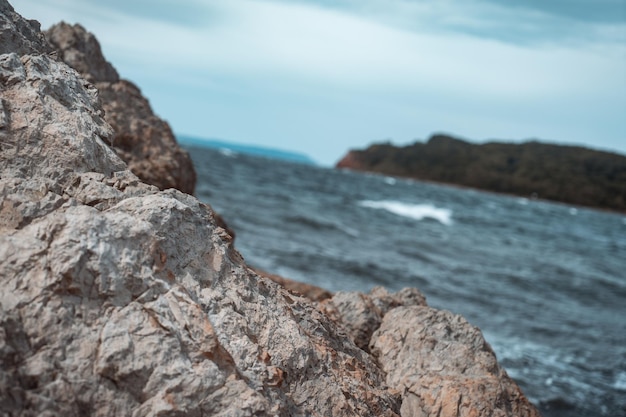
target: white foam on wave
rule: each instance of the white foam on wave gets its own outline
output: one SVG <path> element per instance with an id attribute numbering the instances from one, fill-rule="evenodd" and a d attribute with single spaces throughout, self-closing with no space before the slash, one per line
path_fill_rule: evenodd
<path id="1" fill-rule="evenodd" d="M 445 225 L 452 225 L 452 211 L 445 208 L 439 208 L 429 204 L 412 204 L 396 201 L 387 200 L 381 201 L 374 201 L 366 200 L 359 203 L 360 206 L 376 209 L 382 209 L 395 214 L 401 216 L 417 220 L 421 220 L 428 218 L 438 221 Z"/>
<path id="2" fill-rule="evenodd" d="M 236 155 L 236 152 L 230 149 L 226 148 L 219 148 L 219 152 L 223 155 L 227 157 L 232 157 Z"/>
<path id="3" fill-rule="evenodd" d="M 614 388 L 621 391 L 626 391 L 626 372 L 620 372 L 617 377 L 613 385 Z"/>

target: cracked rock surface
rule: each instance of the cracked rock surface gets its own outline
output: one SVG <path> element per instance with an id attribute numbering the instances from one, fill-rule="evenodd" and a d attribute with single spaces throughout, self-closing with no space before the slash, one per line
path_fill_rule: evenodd
<path id="1" fill-rule="evenodd" d="M 536 411 L 501 368 L 479 331 L 457 315 L 429 308 L 418 290 L 408 289 L 392 294 L 377 288 L 368 294 L 338 293 L 318 304 L 288 291 L 250 269 L 232 245 L 232 238 L 218 223 L 211 207 L 173 188 L 165 191 L 143 182 L 108 145 L 115 133 L 104 117 L 97 90 L 70 67 L 47 54 L 35 25 L 20 18 L 5 0 L 0 0 L 0 39 L 12 39 L 11 50 L 0 53 L 0 416 L 404 416 L 537 416 Z"/>
<path id="2" fill-rule="evenodd" d="M 397 415 L 398 399 L 385 391 L 384 376 L 372 359 L 346 338 L 337 337 L 335 325 L 306 300 L 293 295 L 251 271 L 231 245 L 231 237 L 215 223 L 212 210 L 194 198 L 175 190 L 162 191 L 141 182 L 106 144 L 113 132 L 102 116 L 95 90 L 71 68 L 44 55 L 9 53 L 0 56 L 0 74 L 3 123 L 0 132 L 0 215 L 3 221 L 0 237 L 0 414 L 20 416 L 129 415 L 230 415 L 234 416 L 263 415 Z"/>

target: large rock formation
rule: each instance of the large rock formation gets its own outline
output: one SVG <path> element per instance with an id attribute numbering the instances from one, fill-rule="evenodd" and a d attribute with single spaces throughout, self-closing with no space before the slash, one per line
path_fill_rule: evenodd
<path id="1" fill-rule="evenodd" d="M 105 143 L 112 133 L 98 109 L 96 91 L 65 65 L 42 55 L 6 54 L 0 57 L 3 112 L 1 175 L 3 231 L 0 240 L 1 283 L 0 312 L 0 411 L 9 415 L 270 415 L 396 415 L 397 399 L 384 390 L 384 376 L 370 357 L 336 332 L 336 327 L 313 306 L 253 273 L 230 246 L 230 237 L 214 223 L 212 210 L 192 197 L 173 190 L 161 192 L 139 181 Z"/>
<path id="2" fill-rule="evenodd" d="M 212 208 L 177 190 L 161 191 L 142 182 L 108 146 L 114 132 L 104 119 L 95 88 L 73 70 L 35 47 L 37 32 L 19 29 L 30 25 L 15 14 L 5 0 L 0 0 L 0 39 L 15 38 L 14 53 L 0 54 L 0 416 L 413 416 L 537 416 L 537 412 L 499 366 L 480 332 L 455 315 L 429 308 L 417 290 L 405 290 L 393 295 L 379 288 L 369 294 L 339 293 L 317 305 L 288 291 L 249 269 L 232 245 L 232 238 L 216 223 Z"/>
<path id="3" fill-rule="evenodd" d="M 499 365 L 491 348 L 485 341 L 479 329 L 471 325 L 459 315 L 422 306 L 404 306 L 393 309 L 385 315 L 380 326 L 370 340 L 370 348 L 386 375 L 387 384 L 403 393 L 401 416 L 458 416 L 469 417 L 492 416 L 536 416 L 537 412 L 526 400 L 519 388 Z"/>
<path id="4" fill-rule="evenodd" d="M 414 289 L 405 289 L 392 295 L 382 288 L 375 288 L 368 294 L 352 292 L 339 292 L 331 299 L 322 303 L 322 310 L 340 324 L 357 345 L 374 356 L 386 375 L 386 382 L 390 390 L 401 393 L 401 416 L 477 417 L 486 416 L 538 416 L 536 409 L 528 402 L 519 388 L 499 365 L 495 355 L 478 328 L 470 325 L 462 316 L 428 307 L 422 294 Z"/>
<path id="5" fill-rule="evenodd" d="M 97 39 L 78 24 L 74 25 L 59 23 L 48 30 L 45 35 L 52 45 L 58 50 L 59 58 L 75 69 L 88 81 L 94 84 L 99 92 L 105 112 L 105 119 L 113 128 L 114 132 L 110 144 L 116 152 L 128 165 L 131 171 L 144 181 L 161 189 L 175 188 L 193 195 L 196 179 L 196 175 L 189 154 L 179 147 L 169 125 L 153 113 L 148 101 L 133 83 L 120 79 L 116 70 L 104 57 Z"/>

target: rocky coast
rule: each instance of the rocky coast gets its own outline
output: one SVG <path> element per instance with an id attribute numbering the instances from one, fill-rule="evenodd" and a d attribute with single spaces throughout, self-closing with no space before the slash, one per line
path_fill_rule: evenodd
<path id="1" fill-rule="evenodd" d="M 626 213 L 626 156 L 610 152 L 591 149 L 579 146 L 569 146 L 546 143 L 533 140 L 520 144 L 498 141 L 476 144 L 446 135 L 436 134 L 424 143 L 418 142 L 405 146 L 396 146 L 389 143 L 373 144 L 362 150 L 351 150 L 337 163 L 336 167 L 448 184 L 500 193 L 541 199 Z"/>
<path id="2" fill-rule="evenodd" d="M 457 314 L 430 308 L 417 288 L 390 293 L 380 287 L 368 293 L 341 292 L 312 299 L 279 284 L 250 268 L 234 247 L 232 237 L 211 207 L 192 196 L 195 177 L 187 155 L 177 147 L 168 125 L 154 115 L 136 87 L 120 79 L 112 66 L 106 62 L 94 37 L 79 26 L 61 24 L 42 34 L 37 22 L 25 20 L 4 0 L 0 4 L 0 416 L 289 416 L 539 416 L 537 411 L 501 366 L 479 330 Z"/>

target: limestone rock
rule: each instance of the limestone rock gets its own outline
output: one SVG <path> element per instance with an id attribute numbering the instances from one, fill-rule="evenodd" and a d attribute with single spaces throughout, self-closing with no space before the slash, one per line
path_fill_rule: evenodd
<path id="1" fill-rule="evenodd" d="M 357 345 L 366 351 L 371 352 L 386 375 L 386 381 L 390 392 L 400 393 L 402 403 L 400 412 L 402 417 L 456 417 L 513 416 L 538 417 L 539 413 L 499 365 L 495 355 L 479 330 L 460 316 L 428 307 L 424 296 L 416 289 L 406 288 L 396 293 L 390 293 L 380 286 L 366 294 L 355 292 L 339 292 L 320 304 L 322 311 L 335 321 Z"/>
<path id="2" fill-rule="evenodd" d="M 116 152 L 128 165 L 131 171 L 144 181 L 161 189 L 176 188 L 186 193 L 193 194 L 196 180 L 196 174 L 188 153 L 180 148 L 177 143 L 169 124 L 155 115 L 148 101 L 133 83 L 120 79 L 116 71 L 103 55 L 97 39 L 80 25 L 72 25 L 61 23 L 50 28 L 46 33 L 46 37 L 58 52 L 60 58 L 79 72 L 98 89 L 107 121 L 113 128 L 114 132 L 110 144 Z"/>
<path id="3" fill-rule="evenodd" d="M 63 206 L 0 238 L 3 292 L 0 311 L 1 411 L 15 415 L 158 415 L 325 415 L 329 416 L 394 415 L 397 407 L 393 397 L 384 391 L 384 377 L 367 355 L 336 334 L 333 325 L 310 304 L 250 272 L 212 221 L 210 209 L 192 198 L 174 190 L 123 199 L 116 205 L 103 211 L 68 200 Z"/>
<path id="4" fill-rule="evenodd" d="M 387 384 L 402 393 L 401 416 L 475 417 L 486 416 L 515 416 L 536 417 L 540 414 L 529 402 L 518 387 L 498 364 L 494 353 L 483 337 L 479 329 L 471 325 L 459 315 L 423 306 L 396 307 L 385 315 L 379 329 L 373 334 L 370 347 L 387 376 Z"/>

